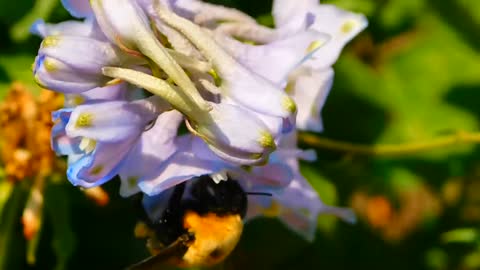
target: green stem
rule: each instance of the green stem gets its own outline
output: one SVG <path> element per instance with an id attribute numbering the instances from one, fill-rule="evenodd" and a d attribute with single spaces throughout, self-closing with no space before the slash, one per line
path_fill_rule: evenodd
<path id="1" fill-rule="evenodd" d="M 18 258 L 21 244 L 17 243 L 20 238 L 23 241 L 22 235 L 18 233 L 18 226 L 20 226 L 20 217 L 26 201 L 28 193 L 28 189 L 23 183 L 15 185 L 14 189 L 5 207 L 5 210 L 0 218 L 0 270 L 17 269 L 22 263 Z"/>
<path id="2" fill-rule="evenodd" d="M 344 152 L 361 155 L 372 156 L 387 156 L 389 157 L 402 156 L 430 151 L 460 144 L 480 143 L 480 133 L 470 133 L 461 131 L 451 135 L 444 136 L 424 142 L 410 142 L 399 144 L 371 145 L 358 144 L 354 143 L 339 141 L 331 139 L 319 137 L 315 135 L 303 133 L 299 135 L 299 140 L 304 143 L 314 147 L 340 152 Z"/>
<path id="3" fill-rule="evenodd" d="M 141 52 L 148 57 L 160 67 L 185 93 L 185 96 L 192 100 L 201 110 L 208 111 L 211 109 L 210 105 L 203 99 L 193 83 L 185 72 L 169 53 L 161 44 L 157 39 L 152 38 L 153 34 L 146 33 L 138 34 L 138 36 L 136 44 Z"/>
<path id="4" fill-rule="evenodd" d="M 104 67 L 102 70 L 104 75 L 106 76 L 123 80 L 137 86 L 145 89 L 155 95 L 159 96 L 169 103 L 184 114 L 190 116 L 197 114 L 202 114 L 202 110 L 197 106 L 184 97 L 182 92 L 179 92 L 170 85 L 170 84 L 163 80 L 136 70 L 112 67 Z"/>

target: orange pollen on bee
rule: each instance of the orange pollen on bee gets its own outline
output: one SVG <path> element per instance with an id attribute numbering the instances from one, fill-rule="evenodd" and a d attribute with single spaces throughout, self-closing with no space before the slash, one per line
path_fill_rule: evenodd
<path id="1" fill-rule="evenodd" d="M 206 266 L 212 266 L 221 262 L 233 251 L 240 239 L 243 229 L 243 222 L 240 216 L 231 214 L 229 215 L 219 216 L 214 213 L 209 213 L 203 216 L 193 211 L 187 211 L 184 217 L 183 227 L 195 235 L 195 239 L 186 252 L 180 261 L 175 264 L 181 267 Z"/>

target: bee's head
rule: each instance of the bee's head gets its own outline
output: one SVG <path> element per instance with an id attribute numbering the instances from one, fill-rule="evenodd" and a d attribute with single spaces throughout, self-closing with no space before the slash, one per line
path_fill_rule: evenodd
<path id="1" fill-rule="evenodd" d="M 226 181 L 221 181 L 220 183 L 216 183 L 208 176 L 200 176 L 193 185 L 191 191 L 192 196 L 198 203 L 198 211 L 202 213 L 213 212 L 218 215 L 235 214 L 239 214 L 242 218 L 245 216 L 247 208 L 247 197 L 245 192 L 237 181 L 230 179 Z"/>

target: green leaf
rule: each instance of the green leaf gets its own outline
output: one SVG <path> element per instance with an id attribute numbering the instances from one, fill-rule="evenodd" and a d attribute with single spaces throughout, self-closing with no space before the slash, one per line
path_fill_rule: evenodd
<path id="1" fill-rule="evenodd" d="M 377 2 L 379 1 L 368 1 L 348 0 L 327 0 L 320 2 L 323 4 L 333 4 L 339 7 L 350 11 L 359 12 L 369 16 L 374 14 L 375 11 L 377 7 Z"/>
<path id="2" fill-rule="evenodd" d="M 26 40 L 30 34 L 29 30 L 34 22 L 40 18 L 47 19 L 58 4 L 59 0 L 44 0 L 40 1 L 35 1 L 35 4 L 32 10 L 26 15 L 10 29 L 10 33 L 11 37 L 14 41 L 19 42 Z"/>
<path id="3" fill-rule="evenodd" d="M 432 249 L 427 251 L 425 258 L 427 266 L 428 266 L 432 269 L 447 269 L 448 263 L 448 254 L 443 250 L 439 248 L 434 248 Z"/>
<path id="4" fill-rule="evenodd" d="M 442 241 L 446 243 L 473 243 L 477 240 L 478 240 L 479 235 L 477 230 L 472 228 L 460 228 L 444 233 L 442 236 Z"/>
<path id="5" fill-rule="evenodd" d="M 479 269 L 480 267 L 480 251 L 478 250 L 475 251 L 470 253 L 465 256 L 463 261 L 462 263 L 464 268 L 462 269 Z"/>
<path id="6" fill-rule="evenodd" d="M 417 188 L 423 182 L 422 179 L 415 174 L 411 171 L 405 168 L 401 167 L 394 166 L 389 168 L 389 176 L 388 176 L 392 189 L 398 192 L 408 191 Z"/>
<path id="7" fill-rule="evenodd" d="M 380 23 L 384 26 L 389 29 L 394 29 L 401 26 L 402 24 L 411 23 L 415 19 L 421 15 L 426 5 L 425 0 L 403 0 L 401 1 L 388 1 L 382 8 L 380 13 L 378 14 L 379 16 Z"/>
<path id="8" fill-rule="evenodd" d="M 1 21 L 10 25 L 14 23 L 16 21 L 22 16 L 27 13 L 29 9 L 33 6 L 35 1 L 33 0 L 25 0 L 21 1 L 1 1 L 2 7 L 0 10 L 0 19 Z M 42 1 L 38 1 L 36 2 L 40 2 Z"/>
<path id="9" fill-rule="evenodd" d="M 363 60 L 351 54 L 345 54 L 337 65 L 337 76 L 336 81 L 346 85 L 348 91 L 362 99 L 384 110 L 388 116 L 383 132 L 379 136 L 377 143 L 386 143 L 423 142 L 442 135 L 458 131 L 475 131 L 479 129 L 476 115 L 470 110 L 449 102 L 446 97 L 459 86 L 466 85 L 480 85 L 480 55 L 462 40 L 451 26 L 432 14 L 426 12 L 420 17 L 416 28 L 395 38 L 401 41 L 388 41 L 380 46 L 375 47 L 372 64 Z M 461 147 L 457 146 L 425 154 L 418 155 L 427 159 L 440 159 L 449 156 L 453 153 L 463 154 L 472 152 L 474 148 L 470 145 Z"/>
<path id="10" fill-rule="evenodd" d="M 45 211 L 49 220 L 53 228 L 53 237 L 52 244 L 56 259 L 56 263 L 55 270 L 63 270 L 68 269 L 67 265 L 75 249 L 75 241 L 76 243 L 75 235 L 71 228 L 70 211 L 70 199 L 68 196 L 68 192 L 67 188 L 71 188 L 71 185 L 49 184 L 46 189 L 45 196 Z"/>
<path id="11" fill-rule="evenodd" d="M 32 73 L 31 66 L 34 61 L 34 55 L 18 54 L 0 54 L 0 99 L 3 99 L 7 93 L 10 86 L 13 81 L 19 81 L 23 83 L 29 90 L 37 94 L 40 90 L 39 86 L 34 82 Z"/>
<path id="12" fill-rule="evenodd" d="M 28 194 L 27 184 L 20 183 L 14 186 L 14 188 L 8 201 L 5 205 L 5 208 L 0 219 L 0 270 L 19 269 L 23 262 L 24 255 L 23 246 L 24 242 L 23 238 L 21 222 L 21 217 Z"/>
<path id="13" fill-rule="evenodd" d="M 5 206 L 13 191 L 14 187 L 13 183 L 9 181 L 4 180 L 0 180 L 0 217 L 2 217 L 3 211 Z"/>

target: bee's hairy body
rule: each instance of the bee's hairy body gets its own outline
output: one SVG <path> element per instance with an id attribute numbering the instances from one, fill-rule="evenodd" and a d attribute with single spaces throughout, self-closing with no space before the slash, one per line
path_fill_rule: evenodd
<path id="1" fill-rule="evenodd" d="M 211 266 L 223 261 L 234 249 L 241 237 L 243 226 L 242 218 L 246 215 L 247 199 L 245 192 L 235 180 L 223 181 L 217 184 L 208 176 L 203 176 L 193 181 L 188 191 L 190 195 L 185 198 L 186 184 L 177 185 L 174 190 L 168 202 L 168 206 L 158 220 L 149 224 L 153 232 L 150 236 L 148 247 L 154 256 L 128 269 L 146 270 L 151 269 L 160 269 L 159 265 L 168 264 L 180 267 Z"/>

